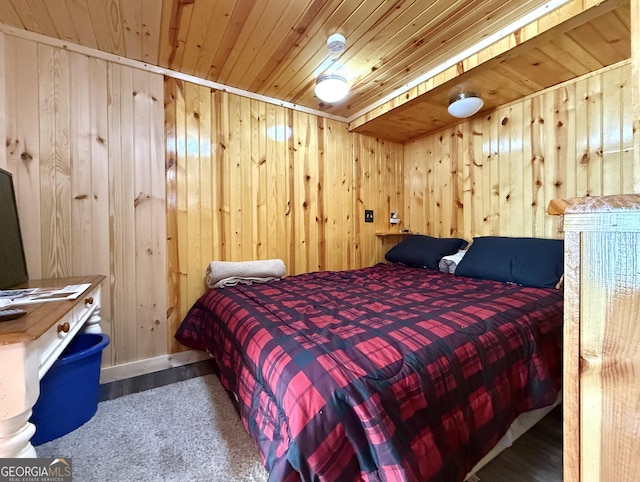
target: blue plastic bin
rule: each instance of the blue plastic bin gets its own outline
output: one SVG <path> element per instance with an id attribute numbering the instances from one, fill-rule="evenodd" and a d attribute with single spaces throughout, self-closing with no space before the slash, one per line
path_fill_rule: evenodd
<path id="1" fill-rule="evenodd" d="M 100 333 L 78 333 L 40 382 L 40 395 L 34 407 L 30 421 L 35 425 L 36 431 L 31 441 L 33 445 L 39 445 L 69 433 L 90 420 L 96 412 L 99 395 L 99 382 L 102 351 L 110 342 L 108 335 Z"/>

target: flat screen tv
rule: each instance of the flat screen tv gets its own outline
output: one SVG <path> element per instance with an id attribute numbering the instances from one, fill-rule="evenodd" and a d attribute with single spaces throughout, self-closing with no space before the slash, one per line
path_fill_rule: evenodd
<path id="1" fill-rule="evenodd" d="M 0 289 L 6 289 L 28 280 L 27 270 L 20 228 L 12 174 L 0 168 Z"/>

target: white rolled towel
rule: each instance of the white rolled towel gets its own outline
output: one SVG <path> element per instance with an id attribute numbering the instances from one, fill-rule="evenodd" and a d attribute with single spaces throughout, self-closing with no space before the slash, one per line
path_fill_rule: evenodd
<path id="1" fill-rule="evenodd" d="M 221 288 L 227 286 L 233 286 L 239 283 L 249 284 L 254 283 L 262 283 L 283 278 L 286 270 L 284 262 L 280 259 L 268 259 L 266 260 L 240 261 L 211 261 L 206 268 L 205 282 L 209 288 Z"/>
<path id="2" fill-rule="evenodd" d="M 439 271 L 447 273 L 454 274 L 457 266 L 467 252 L 466 250 L 462 250 L 457 253 L 450 255 L 442 257 L 439 263 Z"/>

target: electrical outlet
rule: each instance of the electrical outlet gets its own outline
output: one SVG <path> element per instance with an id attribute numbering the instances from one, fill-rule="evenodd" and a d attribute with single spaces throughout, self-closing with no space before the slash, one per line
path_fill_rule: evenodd
<path id="1" fill-rule="evenodd" d="M 366 223 L 370 223 L 374 221 L 374 211 L 372 210 L 366 210 L 365 208 L 364 215 L 364 220 Z"/>

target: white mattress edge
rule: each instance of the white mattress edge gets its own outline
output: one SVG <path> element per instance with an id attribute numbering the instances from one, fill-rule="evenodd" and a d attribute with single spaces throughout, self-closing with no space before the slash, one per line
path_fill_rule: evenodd
<path id="1" fill-rule="evenodd" d="M 503 451 L 510 446 L 521 436 L 548 414 L 558 405 L 562 402 L 562 393 L 560 392 L 555 402 L 549 406 L 534 410 L 522 413 L 514 420 L 506 434 L 502 437 L 490 452 L 481 459 L 465 477 L 465 481 L 470 480 L 474 480 L 472 476 L 478 471 L 492 460 Z"/>

